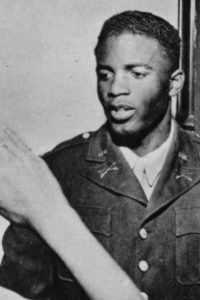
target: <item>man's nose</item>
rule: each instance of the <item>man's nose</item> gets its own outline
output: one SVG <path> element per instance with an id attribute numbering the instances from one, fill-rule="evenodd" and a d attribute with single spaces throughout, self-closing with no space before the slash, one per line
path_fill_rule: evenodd
<path id="1" fill-rule="evenodd" d="M 119 75 L 115 75 L 112 80 L 110 84 L 109 95 L 112 96 L 126 95 L 130 93 L 129 87 L 129 83 L 127 78 L 125 77 L 127 76 Z"/>

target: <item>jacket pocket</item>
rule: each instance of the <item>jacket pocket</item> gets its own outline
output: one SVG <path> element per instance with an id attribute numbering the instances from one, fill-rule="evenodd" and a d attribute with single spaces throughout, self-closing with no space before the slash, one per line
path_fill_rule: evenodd
<path id="1" fill-rule="evenodd" d="M 109 249 L 109 238 L 111 235 L 111 210 L 109 209 L 98 206 L 75 206 L 74 208 L 78 213 L 83 221 L 89 229 L 95 236 L 105 248 Z M 71 273 L 59 258 L 57 261 L 57 274 L 59 279 L 67 284 L 71 284 L 76 283 L 76 280 Z"/>
<path id="2" fill-rule="evenodd" d="M 183 284 L 187 285 L 196 284 L 200 284 L 200 207 L 195 207 L 191 208 L 175 208 L 176 228 L 176 276 L 178 281 Z"/>
<path id="3" fill-rule="evenodd" d="M 111 235 L 111 209 L 98 206 L 76 206 L 74 207 L 82 219 L 83 221 L 90 230 L 92 232 L 95 234 L 101 235 L 106 237 L 110 237 Z"/>
<path id="4" fill-rule="evenodd" d="M 110 247 L 111 227 L 111 210 L 112 209 L 99 206 L 89 206 L 83 205 L 85 206 L 76 206 L 74 207 L 75 209 L 78 213 L 85 224 L 88 228 L 93 234 L 100 243 L 109 251 Z"/>

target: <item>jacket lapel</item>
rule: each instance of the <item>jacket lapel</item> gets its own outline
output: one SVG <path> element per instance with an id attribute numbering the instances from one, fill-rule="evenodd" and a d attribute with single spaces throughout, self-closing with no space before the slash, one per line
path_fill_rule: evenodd
<path id="1" fill-rule="evenodd" d="M 86 159 L 86 168 L 82 168 L 81 172 L 83 176 L 87 177 L 87 179 L 97 184 L 105 189 L 111 190 L 113 192 L 119 195 L 123 195 L 139 202 L 146 206 L 147 201 L 146 197 L 141 187 L 131 169 L 122 154 L 118 147 L 113 144 L 110 135 L 104 127 L 96 132 L 92 138 L 90 142 Z"/>
<path id="2" fill-rule="evenodd" d="M 100 130 L 95 133 L 91 139 L 86 157 L 85 165 L 80 171 L 83 176 L 105 189 L 109 190 L 119 195 L 123 195 L 137 201 L 146 206 L 146 213 L 144 218 L 144 222 L 146 221 L 165 207 L 169 205 L 193 186 L 200 181 L 200 163 L 198 155 L 194 145 L 191 140 L 188 134 L 187 134 L 177 126 L 175 131 L 174 142 L 169 152 L 160 177 L 153 193 L 149 201 L 147 201 L 146 197 L 138 181 L 118 147 L 113 144 L 110 136 L 105 127 L 103 126 Z"/>
<path id="3" fill-rule="evenodd" d="M 177 126 L 176 131 L 174 138 L 174 142 L 168 154 L 164 165 L 163 170 L 152 195 L 148 203 L 146 211 L 146 215 L 144 219 L 146 221 L 159 211 L 163 209 L 183 194 L 200 181 L 200 161 L 198 156 L 197 151 L 188 134 L 187 134 Z"/>

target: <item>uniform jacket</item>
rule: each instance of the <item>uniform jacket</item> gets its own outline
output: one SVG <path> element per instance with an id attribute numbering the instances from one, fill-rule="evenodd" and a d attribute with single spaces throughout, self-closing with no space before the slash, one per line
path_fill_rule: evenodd
<path id="1" fill-rule="evenodd" d="M 43 157 L 60 183 L 64 192 L 71 204 L 77 211 L 90 230 L 134 281 L 141 290 L 148 295 L 148 300 L 195 300 L 200 299 L 200 160 L 199 155 L 200 141 L 194 134 L 190 135 L 177 126 L 175 142 L 171 148 L 156 186 L 151 198 L 148 202 L 137 180 L 124 157 L 112 141 L 107 129 L 105 125 L 94 133 L 86 133 L 61 144 Z M 5 253 L 0 269 L 0 284 L 17 292 L 30 299 L 73 300 L 83 300 L 88 299 L 84 292 L 70 272 L 33 229 L 26 227 L 19 227 L 11 225 L 3 238 L 3 245 Z"/>

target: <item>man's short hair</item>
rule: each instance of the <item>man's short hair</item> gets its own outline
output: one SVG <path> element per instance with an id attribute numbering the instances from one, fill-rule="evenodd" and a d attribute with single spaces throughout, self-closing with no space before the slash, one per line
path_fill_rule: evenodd
<path id="1" fill-rule="evenodd" d="M 126 11 L 115 15 L 105 21 L 101 30 L 95 50 L 95 54 L 98 59 L 100 53 L 101 47 L 108 37 L 117 36 L 125 32 L 129 32 L 135 34 L 146 36 L 153 39 L 157 40 L 163 48 L 169 59 L 170 65 L 170 71 L 172 72 L 179 67 L 180 47 L 180 38 L 177 30 L 170 24 L 165 20 L 153 14 L 147 12 L 135 11 Z"/>

